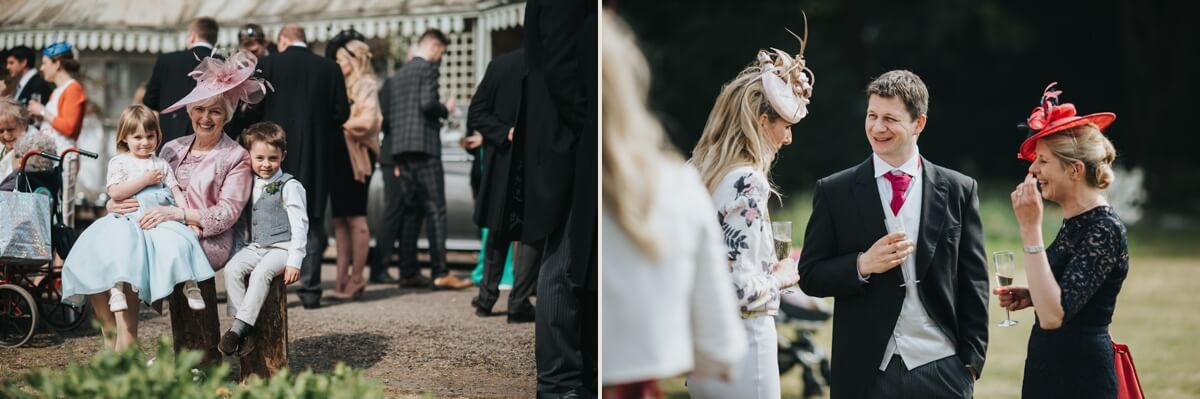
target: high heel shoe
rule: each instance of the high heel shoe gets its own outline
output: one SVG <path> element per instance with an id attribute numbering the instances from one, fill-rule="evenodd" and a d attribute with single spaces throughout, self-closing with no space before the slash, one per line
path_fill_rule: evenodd
<path id="1" fill-rule="evenodd" d="M 360 300 L 365 290 L 366 285 L 366 281 L 360 281 L 356 282 L 352 281 L 347 284 L 347 285 L 345 294 L 347 298 L 354 300 Z"/>

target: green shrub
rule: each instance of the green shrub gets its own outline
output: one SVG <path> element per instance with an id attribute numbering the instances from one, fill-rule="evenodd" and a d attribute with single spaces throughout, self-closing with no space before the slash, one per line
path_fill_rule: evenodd
<path id="1" fill-rule="evenodd" d="M 296 375 L 283 368 L 268 380 L 253 377 L 240 386 L 229 381 L 230 367 L 226 364 L 197 368 L 203 356 L 197 351 L 183 351 L 176 356 L 170 339 L 165 337 L 159 342 L 154 364 L 147 366 L 145 356 L 135 348 L 118 353 L 105 350 L 95 355 L 88 364 L 71 363 L 65 369 L 41 369 L 28 373 L 23 380 L 8 380 L 0 388 L 0 398 L 61 398 L 140 399 L 176 398 L 187 399 L 212 398 L 326 398 L 330 399 L 353 398 L 383 398 L 382 388 L 376 383 L 364 378 L 360 372 L 339 363 L 330 374 L 318 374 L 307 370 Z"/>

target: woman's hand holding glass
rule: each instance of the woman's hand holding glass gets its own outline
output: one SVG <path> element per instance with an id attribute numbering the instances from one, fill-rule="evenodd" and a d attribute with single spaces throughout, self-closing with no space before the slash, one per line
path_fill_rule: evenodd
<path id="1" fill-rule="evenodd" d="M 797 266 L 795 260 L 787 258 L 776 263 L 771 266 L 771 275 L 775 277 L 779 282 L 781 290 L 785 293 L 789 292 L 786 288 L 794 287 L 798 284 L 799 276 Z"/>
<path id="2" fill-rule="evenodd" d="M 1014 311 L 1024 309 L 1032 306 L 1032 300 L 1027 286 L 1023 285 L 1014 285 L 1010 286 L 1004 286 L 993 288 L 993 294 L 998 296 L 1001 307 L 1009 311 Z"/>

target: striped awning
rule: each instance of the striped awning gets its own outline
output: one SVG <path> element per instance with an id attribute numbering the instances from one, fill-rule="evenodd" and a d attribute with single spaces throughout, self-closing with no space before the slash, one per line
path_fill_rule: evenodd
<path id="1" fill-rule="evenodd" d="M 217 47 L 236 47 L 236 28 L 245 23 L 259 23 L 271 38 L 287 23 L 297 23 L 304 27 L 311 42 L 323 42 L 342 30 L 352 27 L 370 38 L 384 38 L 397 35 L 412 36 L 432 27 L 451 33 L 461 33 L 468 29 L 466 21 L 476 20 L 475 31 L 487 32 L 522 25 L 524 18 L 524 2 L 509 0 L 270 0 L 256 2 L 239 0 L 123 0 L 89 1 L 53 0 L 4 0 L 0 11 L 0 48 L 7 49 L 19 45 L 40 48 L 64 39 L 79 49 L 149 53 L 163 53 L 181 49 L 186 45 L 187 25 L 193 19 L 200 16 L 214 17 L 222 27 Z"/>

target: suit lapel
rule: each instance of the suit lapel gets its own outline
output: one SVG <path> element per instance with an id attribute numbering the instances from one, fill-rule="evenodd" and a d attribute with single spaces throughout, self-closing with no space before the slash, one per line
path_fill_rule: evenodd
<path id="1" fill-rule="evenodd" d="M 885 217 L 877 183 L 874 176 L 873 158 L 869 157 L 866 161 L 859 165 L 855 173 L 854 198 L 860 217 L 860 224 L 863 230 L 863 235 L 866 239 L 863 247 L 864 251 L 885 235 L 887 234 L 886 227 L 884 223 Z M 898 267 L 872 278 L 872 282 L 877 279 L 888 280 L 894 280 L 897 285 L 902 281 Z"/>
<path id="2" fill-rule="evenodd" d="M 948 191 L 947 182 L 932 163 L 922 157 L 923 166 L 922 171 L 923 175 L 920 230 L 916 256 L 916 265 L 917 279 L 921 279 L 928 271 L 934 253 L 943 236 Z"/>

